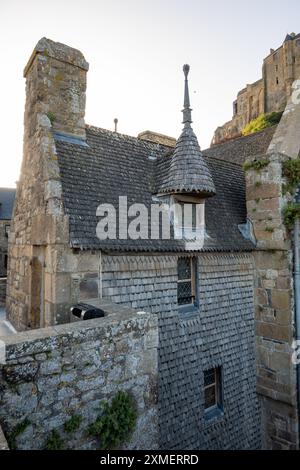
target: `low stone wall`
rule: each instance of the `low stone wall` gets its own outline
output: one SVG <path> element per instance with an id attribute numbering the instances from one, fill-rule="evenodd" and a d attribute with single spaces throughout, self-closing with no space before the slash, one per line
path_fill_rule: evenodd
<path id="1" fill-rule="evenodd" d="M 133 449 L 154 449 L 158 447 L 157 393 L 157 362 L 158 332 L 156 315 L 138 312 L 123 306 L 106 308 L 103 302 L 103 309 L 112 312 L 103 318 L 39 329 L 21 333 L 4 338 L 6 345 L 6 364 L 0 367 L 0 422 L 10 446 L 19 449 L 43 449 L 52 431 L 57 430 L 63 441 L 63 448 L 76 449 L 93 449 L 100 445 L 96 439 L 88 435 L 88 426 L 97 419 L 102 401 L 112 399 L 119 390 L 130 392 L 137 402 L 138 416 L 136 428 L 130 440 L 122 448 Z M 71 433 L 65 433 L 64 423 L 75 415 L 81 415 L 82 421 L 78 429 Z"/>
<path id="2" fill-rule="evenodd" d="M 0 278 L 0 307 L 5 307 L 6 299 L 6 290 L 7 278 Z"/>

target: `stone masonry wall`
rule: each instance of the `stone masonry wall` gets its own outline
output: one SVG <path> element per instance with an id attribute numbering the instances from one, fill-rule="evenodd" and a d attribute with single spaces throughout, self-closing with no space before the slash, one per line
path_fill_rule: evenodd
<path id="1" fill-rule="evenodd" d="M 111 304 L 108 317 L 20 333 L 1 339 L 6 341 L 7 363 L 0 368 L 0 422 L 10 445 L 20 449 L 43 449 L 52 430 L 58 431 L 64 442 L 63 448 L 78 449 L 94 449 L 100 444 L 87 433 L 88 425 L 96 420 L 99 413 L 99 408 L 103 400 L 109 400 L 120 390 L 132 393 L 136 400 L 138 412 L 137 426 L 130 440 L 123 447 L 130 449 L 156 449 L 158 445 L 157 404 L 157 351 L 158 339 L 157 316 L 138 312 Z M 75 415 L 80 415 L 82 419 L 79 429 L 70 434 L 64 431 L 64 423 Z M 101 305 L 106 311 L 106 303 Z"/>
<path id="2" fill-rule="evenodd" d="M 257 383 L 262 409 L 263 436 L 264 448 L 271 449 L 293 449 L 298 448 L 298 423 L 297 400 L 296 367 L 292 362 L 292 343 L 294 335 L 293 256 L 291 238 L 284 224 L 282 212 L 288 196 L 283 194 L 283 185 L 285 181 L 282 174 L 282 164 L 289 156 L 282 153 L 277 152 L 275 143 L 282 136 L 283 128 L 289 112 L 285 113 L 272 141 L 267 155 L 256 156 L 255 159 L 269 162 L 260 172 L 250 168 L 246 171 L 247 191 L 247 203 L 248 217 L 252 220 L 254 235 L 257 240 L 257 249 L 254 255 L 256 269 L 255 286 L 257 351 L 258 362 L 257 367 Z M 286 127 L 284 135 L 289 131 Z"/>
<path id="3" fill-rule="evenodd" d="M 8 317 L 17 330 L 42 327 L 67 320 L 59 318 L 66 310 L 65 299 L 69 281 L 68 276 L 58 278 L 52 268 L 56 260 L 56 253 L 68 245 L 69 236 L 68 217 L 63 213 L 62 191 L 53 132 L 66 133 L 81 139 L 85 139 L 85 125 L 84 121 L 87 62 L 79 51 L 44 38 L 38 43 L 24 71 L 26 79 L 26 100 L 24 120 L 24 140 L 23 159 L 20 179 L 17 188 L 14 215 L 11 228 L 9 253 L 7 311 Z"/>
<path id="4" fill-rule="evenodd" d="M 102 293 L 117 303 L 124 303 L 159 314 L 159 399 L 160 447 L 166 449 L 255 449 L 260 447 L 260 418 L 256 392 L 253 297 L 253 271 L 252 256 L 247 254 L 197 254 L 199 309 L 191 315 L 179 314 L 177 302 L 177 256 L 117 256 L 103 255 L 102 264 Z M 214 420 L 205 420 L 204 413 L 203 371 L 210 368 L 222 366 L 223 412 Z"/>

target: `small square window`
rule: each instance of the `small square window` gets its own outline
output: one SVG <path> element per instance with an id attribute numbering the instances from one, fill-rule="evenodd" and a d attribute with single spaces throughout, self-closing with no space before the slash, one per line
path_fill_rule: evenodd
<path id="1" fill-rule="evenodd" d="M 179 258 L 177 267 L 178 271 L 177 294 L 178 301 L 178 305 L 181 306 L 195 305 L 196 297 L 196 267 L 194 258 Z"/>
<path id="2" fill-rule="evenodd" d="M 204 404 L 205 412 L 210 412 L 214 410 L 222 408 L 221 385 L 221 368 L 220 367 L 216 368 L 212 368 L 204 371 Z"/>

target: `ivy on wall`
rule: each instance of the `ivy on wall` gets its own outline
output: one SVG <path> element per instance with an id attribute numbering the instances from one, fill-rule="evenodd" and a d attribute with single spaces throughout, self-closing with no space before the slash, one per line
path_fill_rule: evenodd
<path id="1" fill-rule="evenodd" d="M 289 159 L 283 162 L 282 169 L 282 173 L 286 180 L 287 181 L 285 185 L 283 185 L 283 194 L 289 193 L 294 196 L 295 191 L 300 183 L 300 159 Z M 294 224 L 295 220 L 300 217 L 300 203 L 289 201 L 283 209 L 283 214 L 284 222 L 288 229 L 292 229 Z"/>

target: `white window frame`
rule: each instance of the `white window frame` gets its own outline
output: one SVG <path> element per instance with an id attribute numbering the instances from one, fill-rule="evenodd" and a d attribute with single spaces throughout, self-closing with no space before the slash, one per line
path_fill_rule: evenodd
<path id="1" fill-rule="evenodd" d="M 175 206 L 174 221 L 174 232 L 175 238 L 179 238 L 193 239 L 197 233 L 198 238 L 199 237 L 204 234 L 205 226 L 205 200 L 201 198 L 192 196 L 179 195 L 175 195 L 171 197 L 171 204 Z M 189 226 L 185 224 L 184 216 L 182 206 L 184 204 L 196 205 L 196 225 Z"/>

